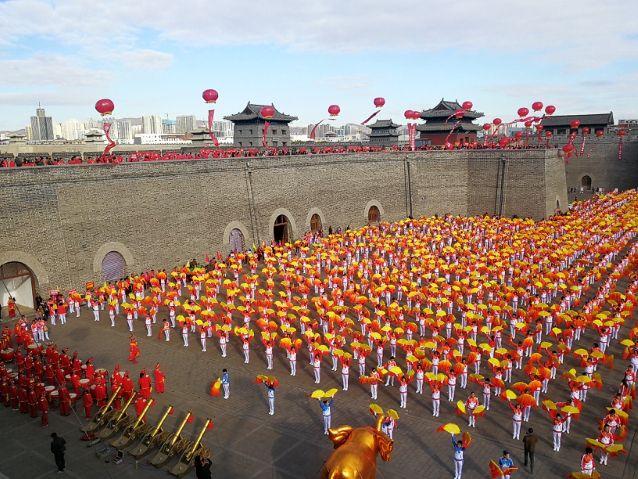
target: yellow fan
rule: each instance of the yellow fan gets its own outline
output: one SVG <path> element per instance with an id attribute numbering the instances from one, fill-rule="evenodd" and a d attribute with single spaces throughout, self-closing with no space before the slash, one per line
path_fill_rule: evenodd
<path id="1" fill-rule="evenodd" d="M 326 397 L 333 398 L 336 394 L 338 391 L 338 389 L 337 388 L 333 388 L 326 391 L 324 396 Z"/>
<path id="2" fill-rule="evenodd" d="M 616 454 L 622 452 L 624 449 L 624 445 L 615 443 L 610 445 L 605 448 L 608 453 Z"/>
<path id="3" fill-rule="evenodd" d="M 458 435 L 459 435 L 461 431 L 459 426 L 453 423 L 447 423 L 439 428 L 440 430 L 445 431 L 451 434 Z"/>
<path id="4" fill-rule="evenodd" d="M 597 440 L 592 438 L 586 438 L 586 443 L 594 447 L 604 448 L 605 446 Z"/>
<path id="5" fill-rule="evenodd" d="M 310 397 L 314 399 L 321 399 L 325 397 L 326 397 L 326 393 L 322 390 L 316 390 L 311 393 Z"/>
<path id="6" fill-rule="evenodd" d="M 516 399 L 517 398 L 517 394 L 513 391 L 508 389 L 508 390 L 505 391 L 505 395 L 507 399 L 511 401 Z"/>
<path id="7" fill-rule="evenodd" d="M 474 414 L 478 414 L 482 413 L 485 409 L 485 406 L 483 405 L 478 405 L 474 410 Z"/>
<path id="8" fill-rule="evenodd" d="M 389 409 L 387 412 L 387 415 L 396 421 L 399 420 L 399 415 L 397 411 L 393 409 Z"/>
<path id="9" fill-rule="evenodd" d="M 457 407 L 460 412 L 464 414 L 468 413 L 467 412 L 464 402 L 461 400 L 460 399 L 457 403 Z"/>
<path id="10" fill-rule="evenodd" d="M 378 405 L 374 403 L 371 403 L 369 407 L 370 411 L 374 414 L 379 415 L 383 415 L 383 409 Z"/>
<path id="11" fill-rule="evenodd" d="M 553 401 L 548 399 L 549 400 L 546 400 L 542 401 L 542 404 L 546 409 L 551 410 L 556 410 L 557 406 L 556 405 Z"/>
<path id="12" fill-rule="evenodd" d="M 495 367 L 500 367 L 500 363 L 498 359 L 494 358 L 489 358 L 488 363 Z"/>
<path id="13" fill-rule="evenodd" d="M 562 407 L 561 410 L 564 414 L 576 414 L 580 413 L 579 409 L 577 407 L 569 405 Z"/>
<path id="14" fill-rule="evenodd" d="M 389 369 L 389 371 L 392 373 L 396 375 L 402 374 L 402 372 L 401 368 L 397 366 L 394 366 Z"/>

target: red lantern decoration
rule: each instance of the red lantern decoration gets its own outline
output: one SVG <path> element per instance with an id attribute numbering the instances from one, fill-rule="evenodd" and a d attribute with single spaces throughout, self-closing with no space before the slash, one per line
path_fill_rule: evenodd
<path id="1" fill-rule="evenodd" d="M 573 129 L 578 129 L 580 125 L 580 121 L 576 119 L 577 120 L 572 120 L 570 123 L 570 128 Z"/>
<path id="2" fill-rule="evenodd" d="M 522 138 L 523 134 L 522 132 L 518 131 L 516 131 L 514 136 L 515 140 L 519 141 Z"/>
<path id="3" fill-rule="evenodd" d="M 529 113 L 529 109 L 525 107 L 522 107 L 517 110 L 517 111 L 519 118 L 523 118 L 527 116 Z"/>
<path id="4" fill-rule="evenodd" d="M 454 114 L 454 117 L 458 120 L 462 119 L 464 117 L 465 111 L 466 110 L 461 109 L 457 109 Z"/>
<path id="5" fill-rule="evenodd" d="M 335 117 L 339 115 L 340 111 L 340 107 L 337 105 L 330 105 L 328 108 L 328 112 L 330 116 Z"/>
<path id="6" fill-rule="evenodd" d="M 206 103 L 216 103 L 216 102 L 218 98 L 218 93 L 216 90 L 212 89 L 203 90 L 202 97 Z"/>
<path id="7" fill-rule="evenodd" d="M 544 130 L 542 129 L 544 128 L 542 124 L 537 124 L 539 125 L 535 125 L 535 127 L 537 130 L 538 131 Z"/>
<path id="8" fill-rule="evenodd" d="M 485 131 L 487 131 L 491 129 L 492 125 L 489 123 L 485 123 L 482 125 L 482 129 Z"/>
<path id="9" fill-rule="evenodd" d="M 462 104 L 462 106 L 463 110 L 468 111 L 472 110 L 473 104 L 471 101 L 464 101 Z"/>
<path id="10" fill-rule="evenodd" d="M 585 135 L 589 135 L 590 133 L 590 128 L 588 127 L 584 127 L 582 130 L 582 134 Z"/>
<path id="11" fill-rule="evenodd" d="M 596 130 L 595 133 L 596 137 L 600 138 L 604 136 L 604 131 L 602 130 Z"/>
<path id="12" fill-rule="evenodd" d="M 415 120 L 419 120 L 421 117 L 421 112 L 417 111 L 418 110 L 413 110 L 413 115 L 412 119 Z"/>
<path id="13" fill-rule="evenodd" d="M 502 148 L 506 148 L 509 144 L 509 138 L 505 137 L 504 137 L 499 140 L 499 146 Z"/>
<path id="14" fill-rule="evenodd" d="M 382 108 L 385 104 L 385 99 L 381 97 L 376 97 L 378 98 L 374 98 L 373 102 L 376 108 Z"/>
<path id="15" fill-rule="evenodd" d="M 567 154 L 567 155 L 571 154 L 574 150 L 574 145 L 570 143 L 566 144 L 562 147 L 563 152 Z"/>
<path id="16" fill-rule="evenodd" d="M 115 107 L 113 101 L 109 99 L 100 99 L 95 103 L 95 108 L 102 116 L 111 115 Z"/>
<path id="17" fill-rule="evenodd" d="M 533 121 L 529 120 L 524 123 L 525 128 L 531 128 L 533 124 Z"/>
<path id="18" fill-rule="evenodd" d="M 549 105 L 545 107 L 545 112 L 547 115 L 551 115 L 556 111 L 556 107 L 552 105 Z"/>
<path id="19" fill-rule="evenodd" d="M 492 123 L 496 126 L 497 126 L 501 125 L 502 121 L 502 119 L 497 117 L 498 118 L 494 118 Z"/>
<path id="20" fill-rule="evenodd" d="M 626 131 L 624 130 L 618 130 L 617 135 L 618 136 L 622 138 L 623 137 L 626 135 Z"/>
<path id="21" fill-rule="evenodd" d="M 270 106 L 266 105 L 268 106 L 263 106 L 260 111 L 260 115 L 264 118 L 268 120 L 273 118 L 275 111 L 274 107 Z"/>
<path id="22" fill-rule="evenodd" d="M 416 113 L 412 110 L 409 110 L 409 109 L 404 112 L 404 117 L 409 120 L 412 119 L 414 119 L 414 113 Z"/>
<path id="23" fill-rule="evenodd" d="M 545 137 L 549 139 L 550 138 L 554 135 L 553 134 L 551 131 L 545 131 Z"/>
<path id="24" fill-rule="evenodd" d="M 537 102 L 532 103 L 532 110 L 536 112 L 540 111 L 543 107 L 543 103 L 539 101 L 535 101 Z"/>

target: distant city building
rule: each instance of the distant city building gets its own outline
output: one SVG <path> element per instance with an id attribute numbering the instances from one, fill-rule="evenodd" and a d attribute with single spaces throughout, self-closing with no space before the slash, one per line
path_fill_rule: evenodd
<path id="1" fill-rule="evenodd" d="M 151 115 L 147 116 L 142 116 L 142 130 L 143 134 L 163 134 L 162 123 L 162 118 L 157 115 Z"/>
<path id="2" fill-rule="evenodd" d="M 176 132 L 176 120 L 164 119 L 162 121 L 162 133 L 165 134 L 175 134 Z"/>
<path id="3" fill-rule="evenodd" d="M 621 119 L 619 120 L 618 121 L 618 126 L 620 127 L 634 129 L 638 128 L 638 119 Z"/>
<path id="4" fill-rule="evenodd" d="M 31 125 L 27 125 L 25 128 L 25 139 L 28 141 L 32 141 L 33 139 L 33 131 Z"/>
<path id="5" fill-rule="evenodd" d="M 225 119 L 233 122 L 234 126 L 233 139 L 234 137 L 234 145 L 238 147 L 261 147 L 264 132 L 265 122 L 268 121 L 270 124 L 267 134 L 267 146 L 288 146 L 290 143 L 290 134 L 289 123 L 299 118 L 279 112 L 272 104 L 275 112 L 272 118 L 266 120 L 261 114 L 261 109 L 266 105 L 261 105 L 253 104 L 249 102 L 243 111 L 236 114 L 225 117 Z"/>
<path id="6" fill-rule="evenodd" d="M 83 138 L 85 129 L 85 125 L 77 120 L 71 119 L 60 123 L 61 134 L 61 138 L 70 141 L 75 141 L 79 140 Z"/>
<path id="7" fill-rule="evenodd" d="M 36 116 L 32 116 L 30 123 L 32 132 L 31 135 L 31 141 L 51 141 L 55 139 L 53 128 L 53 124 L 52 117 L 46 117 L 45 109 L 38 107 L 36 110 Z"/>
<path id="8" fill-rule="evenodd" d="M 195 115 L 178 115 L 176 118 L 176 124 L 175 133 L 182 134 L 193 132 L 197 129 L 197 119 Z"/>
<path id="9" fill-rule="evenodd" d="M 149 145 L 158 145 L 181 144 L 189 144 L 192 142 L 189 140 L 184 140 L 181 134 L 144 134 L 135 134 L 134 140 L 134 144 Z"/>
<path id="10" fill-rule="evenodd" d="M 133 141 L 133 135 L 131 122 L 128 120 L 119 120 L 116 122 L 117 126 L 117 134 L 118 132 L 117 138 L 120 142 L 125 141 Z"/>
<path id="11" fill-rule="evenodd" d="M 220 139 L 233 138 L 233 134 L 234 130 L 232 122 L 227 120 L 223 120 L 219 121 L 214 121 L 212 127 L 213 125 L 213 131 L 217 138 Z"/>
<path id="12" fill-rule="evenodd" d="M 400 125 L 393 123 L 391 119 L 387 120 L 378 120 L 373 124 L 368 125 L 371 131 L 369 135 L 369 139 L 370 145 L 389 146 L 398 145 L 399 132 L 397 130 L 400 126 Z"/>
<path id="13" fill-rule="evenodd" d="M 475 124 L 472 121 L 485 115 L 483 113 L 475 111 L 464 111 L 463 117 L 459 119 L 454 118 L 455 111 L 462 110 L 462 106 L 458 102 L 446 101 L 443 98 L 436 106 L 430 109 L 423 111 L 420 117 L 427 122 L 416 127 L 420 134 L 420 139 L 425 144 L 440 146 L 445 145 L 446 139 L 450 144 L 469 143 L 476 141 L 477 133 L 482 127 Z"/>
<path id="14" fill-rule="evenodd" d="M 544 131 L 550 131 L 556 136 L 567 135 L 572 132 L 582 134 L 582 129 L 586 127 L 590 129 L 590 134 L 594 135 L 597 131 L 601 131 L 606 134 L 614 124 L 613 112 L 608 113 L 594 114 L 562 115 L 550 116 L 544 118 L 541 122 Z M 571 122 L 577 119 L 580 123 L 579 128 L 571 128 Z"/>

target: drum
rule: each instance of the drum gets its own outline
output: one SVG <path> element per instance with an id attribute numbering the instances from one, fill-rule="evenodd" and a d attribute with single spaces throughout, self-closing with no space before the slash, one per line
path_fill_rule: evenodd
<path id="1" fill-rule="evenodd" d="M 75 401 L 77 398 L 77 394 L 74 392 L 70 392 L 69 394 L 71 401 Z"/>
<path id="2" fill-rule="evenodd" d="M 54 390 L 50 392 L 50 395 L 52 399 L 57 399 L 59 396 L 59 391 L 54 389 Z"/>
<path id="3" fill-rule="evenodd" d="M 98 374 L 98 373 L 101 374 L 107 373 L 107 370 L 104 368 L 99 368 L 95 370 L 95 373 Z"/>
<path id="4" fill-rule="evenodd" d="M 0 352 L 0 358 L 5 362 L 9 362 L 13 361 L 15 356 L 15 352 L 13 348 L 8 348 L 1 351 Z"/>
<path id="5" fill-rule="evenodd" d="M 90 380 L 86 378 L 84 378 L 79 380 L 80 385 L 84 388 L 87 388 L 89 386 Z"/>
<path id="6" fill-rule="evenodd" d="M 51 392 L 55 391 L 55 386 L 49 385 L 50 386 L 45 386 L 45 392 L 48 394 L 53 393 Z"/>

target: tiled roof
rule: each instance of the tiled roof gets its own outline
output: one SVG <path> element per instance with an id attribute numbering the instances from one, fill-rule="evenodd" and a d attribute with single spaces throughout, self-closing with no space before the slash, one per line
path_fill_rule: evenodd
<path id="1" fill-rule="evenodd" d="M 268 105 L 253 104 L 249 102 L 243 111 L 233 115 L 225 116 L 224 119 L 231 121 L 245 121 L 258 119 L 266 121 L 266 119 L 262 116 L 260 112 L 263 107 Z M 275 113 L 272 118 L 267 120 L 291 122 L 298 119 L 297 117 L 284 114 L 280 112 L 275 107 Z M 274 107 L 274 105 L 269 105 L 270 106 Z"/>
<path id="2" fill-rule="evenodd" d="M 596 125 L 614 125 L 613 111 L 608 113 L 594 114 L 572 115 L 549 116 L 543 119 L 541 123 L 544 127 L 554 127 L 563 126 L 568 127 L 573 120 L 579 120 L 581 126 Z"/>

